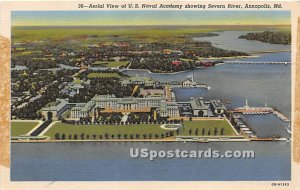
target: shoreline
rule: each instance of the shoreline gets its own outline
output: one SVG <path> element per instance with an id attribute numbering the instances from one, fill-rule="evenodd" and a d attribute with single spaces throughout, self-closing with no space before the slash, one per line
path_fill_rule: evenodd
<path id="1" fill-rule="evenodd" d="M 232 59 L 247 58 L 255 58 L 260 56 L 254 55 L 249 55 L 247 56 L 237 56 L 223 57 L 209 57 L 207 58 L 203 57 L 199 57 L 200 59 L 209 60 L 215 60 L 228 59 Z"/>
<path id="2" fill-rule="evenodd" d="M 169 143 L 173 142 L 184 143 L 200 143 L 221 142 L 221 143 L 228 142 L 237 142 L 241 143 L 246 142 L 254 142 L 258 141 L 263 142 L 280 142 L 289 140 L 291 139 L 285 138 L 229 138 L 231 139 L 224 137 L 226 138 L 220 139 L 217 138 L 213 139 L 208 139 L 202 138 L 196 139 L 198 140 L 192 138 L 188 139 L 184 139 L 178 140 L 176 138 L 166 139 L 104 139 L 98 140 L 100 139 L 94 140 L 12 140 L 9 142 L 14 143 L 75 143 L 96 142 L 103 142 L 108 143 L 106 142 L 114 143 L 118 142 L 127 143 L 157 143 L 163 143 L 167 142 Z"/>
<path id="3" fill-rule="evenodd" d="M 265 50 L 267 51 L 263 51 L 251 52 L 251 54 L 259 54 L 270 53 L 274 53 L 287 52 L 291 52 L 291 50 Z"/>
<path id="4" fill-rule="evenodd" d="M 207 58 L 203 57 L 199 57 L 200 59 L 213 60 L 220 60 L 241 59 L 251 58 L 255 58 L 259 57 L 258 54 L 271 53 L 289 52 L 291 52 L 291 50 L 271 50 L 269 51 L 263 51 L 251 52 L 249 53 L 253 55 L 245 56 L 241 56 L 223 57 L 211 57 Z M 180 71 L 174 72 L 165 73 L 163 72 L 153 72 L 147 69 L 129 69 L 131 68 L 122 69 L 118 70 L 121 72 L 126 71 L 137 71 L 146 72 L 150 74 L 175 74 L 192 71 L 196 69 L 203 68 L 207 68 L 204 66 L 200 66 L 192 69 Z M 223 63 L 220 63 L 220 64 L 213 65 L 216 66 L 217 66 Z M 210 67 L 214 67 L 212 66 L 210 66 Z"/>

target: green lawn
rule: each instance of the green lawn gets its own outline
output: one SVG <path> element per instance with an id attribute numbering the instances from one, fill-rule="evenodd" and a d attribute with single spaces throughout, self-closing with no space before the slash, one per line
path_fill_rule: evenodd
<path id="1" fill-rule="evenodd" d="M 194 131 L 198 128 L 199 133 L 198 134 L 198 135 L 202 135 L 202 129 L 205 128 L 205 134 L 206 136 L 210 128 L 211 135 L 215 134 L 214 133 L 215 128 L 217 128 L 217 135 L 220 135 L 221 129 L 224 128 L 224 135 L 227 136 L 235 136 L 236 134 L 235 132 L 229 123 L 225 120 L 203 120 L 199 121 L 199 120 L 197 121 L 184 121 L 184 126 L 186 126 L 186 130 L 184 131 L 182 135 L 189 135 L 189 131 L 191 128 L 192 132 L 192 135 L 195 135 Z"/>
<path id="2" fill-rule="evenodd" d="M 76 78 L 74 81 L 74 83 L 79 84 L 83 83 L 82 82 L 82 80 Z"/>
<path id="3" fill-rule="evenodd" d="M 117 73 L 90 73 L 86 76 L 89 78 L 110 78 L 115 77 L 119 78 L 121 76 Z"/>
<path id="4" fill-rule="evenodd" d="M 56 133 L 65 134 L 68 139 L 69 134 L 70 135 L 78 134 L 78 140 L 80 136 L 83 132 L 85 135 L 89 134 L 91 140 L 94 133 L 97 139 L 99 139 L 99 135 L 102 135 L 104 139 L 105 133 L 109 133 L 110 138 L 112 134 L 117 140 L 117 135 L 120 134 L 122 139 L 126 133 L 129 139 L 129 135 L 133 133 L 134 137 L 138 134 L 140 135 L 140 139 L 143 139 L 143 134 L 149 135 L 150 133 L 152 136 L 152 138 L 155 138 L 155 134 L 158 134 L 160 139 L 162 134 L 166 135 L 167 130 L 160 128 L 160 124 L 153 124 L 127 125 L 72 125 L 60 123 L 56 123 L 51 129 L 47 131 L 45 135 L 51 137 L 51 139 L 54 139 Z M 202 136 L 202 128 L 205 128 L 205 136 L 207 136 L 208 130 L 211 129 L 211 136 L 213 136 L 215 127 L 217 127 L 218 131 L 217 135 L 220 135 L 221 128 L 224 128 L 224 136 L 234 136 L 236 135 L 230 125 L 226 121 L 222 120 L 204 120 L 202 121 L 184 121 L 185 129 L 181 129 L 178 135 L 189 135 L 189 130 L 192 129 L 192 136 L 194 136 L 196 128 L 198 128 L 198 136 Z M 173 135 L 177 135 L 176 130 Z"/>
<path id="5" fill-rule="evenodd" d="M 128 63 L 128 61 L 113 61 L 115 62 L 108 61 L 110 62 L 106 61 L 97 61 L 92 64 L 96 65 L 100 65 L 106 67 L 115 67 L 126 66 Z"/>
<path id="6" fill-rule="evenodd" d="M 36 127 L 39 122 L 34 122 L 36 121 L 30 122 L 20 122 L 12 121 L 11 124 L 11 136 L 25 135 L 26 134 L 35 127 Z"/>
<path id="7" fill-rule="evenodd" d="M 51 60 L 54 61 L 56 59 L 53 57 L 46 58 L 44 57 L 42 58 L 32 58 L 32 60 L 45 60 L 43 61 L 47 60 Z"/>
<path id="8" fill-rule="evenodd" d="M 139 27 L 133 29 L 126 27 L 121 28 L 117 30 L 109 28 L 100 28 L 102 27 L 91 29 L 93 28 L 84 27 L 71 29 L 68 27 L 35 28 L 29 29 L 25 27 L 20 26 L 16 26 L 12 27 L 12 35 L 13 41 L 30 41 L 50 39 L 55 40 L 73 39 L 84 40 L 92 36 L 94 40 L 98 42 L 100 40 L 108 41 L 113 41 L 113 39 L 110 40 L 111 36 L 117 36 L 123 39 L 137 39 L 142 40 L 148 42 L 159 42 L 169 40 L 171 39 L 173 43 L 179 41 L 184 42 L 184 38 L 181 36 L 189 35 L 212 32 L 215 32 L 227 30 L 247 30 L 251 31 L 256 30 L 262 31 L 263 30 L 290 30 L 290 25 L 264 25 L 260 26 L 246 25 L 235 25 L 237 26 L 229 25 L 216 25 L 210 27 L 206 26 L 190 27 L 184 27 L 180 26 L 175 28 L 174 27 L 168 28 L 137 28 Z"/>
<path id="9" fill-rule="evenodd" d="M 30 55 L 34 53 L 39 53 L 39 54 L 43 52 L 41 51 L 22 51 L 24 52 L 19 52 L 15 54 L 18 56 Z"/>

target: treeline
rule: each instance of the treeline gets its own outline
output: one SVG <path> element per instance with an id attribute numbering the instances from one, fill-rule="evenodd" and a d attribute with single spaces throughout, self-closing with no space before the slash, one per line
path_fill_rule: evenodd
<path id="1" fill-rule="evenodd" d="M 183 135 L 183 133 L 184 129 L 179 129 L 175 131 L 168 131 L 164 133 L 127 133 L 123 134 L 119 133 L 114 133 L 112 134 L 108 132 L 99 134 L 87 134 L 83 133 L 77 134 L 78 133 L 71 134 L 59 133 L 58 131 L 54 136 L 55 140 L 95 140 L 100 139 L 98 140 L 105 139 L 160 139 L 177 136 L 179 135 Z M 201 129 L 197 128 L 194 130 L 190 129 L 188 132 L 190 137 L 191 136 L 218 136 L 216 135 L 224 136 L 224 128 L 221 128 L 220 132 L 215 126 L 215 128 L 212 132 L 209 128 L 209 130 L 205 130 L 205 128 Z"/>
<path id="2" fill-rule="evenodd" d="M 268 43 L 275 44 L 282 44 L 286 45 L 291 44 L 291 33 L 279 32 L 264 31 L 264 32 L 253 33 L 249 33 L 245 35 L 240 36 L 239 38 L 250 40 L 254 40 Z"/>

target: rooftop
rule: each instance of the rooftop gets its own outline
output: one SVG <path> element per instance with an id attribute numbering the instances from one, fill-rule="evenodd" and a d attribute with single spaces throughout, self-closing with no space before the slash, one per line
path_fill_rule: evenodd
<path id="1" fill-rule="evenodd" d="M 57 103 L 53 106 L 43 108 L 42 111 L 59 111 L 64 108 L 68 103 L 69 105 L 69 103 L 68 99 L 57 99 L 56 102 Z"/>
<path id="2" fill-rule="evenodd" d="M 195 97 L 197 98 L 192 97 L 190 100 L 191 105 L 192 109 L 207 109 L 208 107 L 209 106 L 205 104 L 202 97 Z"/>
<path id="3" fill-rule="evenodd" d="M 220 100 L 211 100 L 211 103 L 214 108 L 226 108 L 224 106 Z"/>

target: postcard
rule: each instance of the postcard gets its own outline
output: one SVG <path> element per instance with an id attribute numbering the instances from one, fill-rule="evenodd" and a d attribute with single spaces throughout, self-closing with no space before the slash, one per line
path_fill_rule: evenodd
<path id="1" fill-rule="evenodd" d="M 0 14 L 1 42 L 1 145 L 1 188 L 8 189 L 187 189 L 254 189 L 295 189 L 299 188 L 299 129 L 297 70 L 299 60 L 299 2 L 251 2 L 169 1 L 153 2 L 147 1 L 119 2 L 101 1 L 81 1 L 1 2 Z"/>

